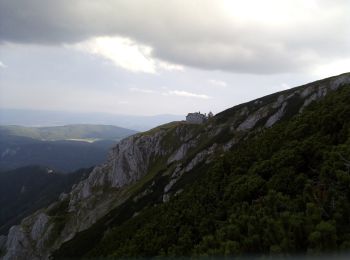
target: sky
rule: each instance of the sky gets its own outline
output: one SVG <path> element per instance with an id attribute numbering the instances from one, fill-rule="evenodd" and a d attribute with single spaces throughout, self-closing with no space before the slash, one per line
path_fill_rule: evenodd
<path id="1" fill-rule="evenodd" d="M 350 1 L 346 0 L 200 0 L 101 0 L 97 1 L 85 0 L 0 0 L 0 109 L 26 109 L 83 112 L 101 112 L 136 115 L 180 114 L 197 111 L 216 113 L 233 106 L 269 94 L 320 79 L 350 71 Z"/>

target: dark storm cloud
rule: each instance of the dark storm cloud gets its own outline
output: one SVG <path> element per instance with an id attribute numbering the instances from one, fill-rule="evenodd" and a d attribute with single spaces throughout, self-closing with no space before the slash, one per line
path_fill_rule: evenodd
<path id="1" fill-rule="evenodd" d="M 80 18 L 75 16 L 78 15 L 77 10 L 70 1 L 53 1 L 31 0 L 27 1 L 13 0 L 0 0 L 0 37 L 1 41 L 6 41 L 24 43 L 58 44 L 65 42 L 73 42 L 81 40 L 94 34 L 90 28 L 86 28 L 79 26 L 79 22 Z"/>
<path id="2" fill-rule="evenodd" d="M 30 43 L 52 45 L 59 45 L 65 43 L 76 43 L 93 37 L 118 35 L 130 38 L 137 42 L 151 46 L 153 50 L 153 56 L 164 61 L 209 70 L 222 70 L 234 72 L 264 74 L 303 70 L 318 62 L 325 62 L 340 58 L 349 57 L 349 17 L 347 13 L 350 8 L 349 1 L 311 1 L 314 5 L 305 7 L 305 1 L 264 1 L 265 6 L 260 10 L 259 1 L 251 1 L 252 5 L 247 7 L 247 1 L 224 1 L 136 1 L 130 0 L 124 1 L 102 0 L 98 1 L 66 0 L 57 1 L 47 0 L 0 0 L 0 42 Z M 243 2 L 246 13 L 231 15 L 228 8 L 240 9 Z M 288 8 L 283 7 L 284 2 L 289 4 Z M 251 15 L 251 20 L 245 17 Z M 265 16 L 259 17 L 266 12 Z"/>

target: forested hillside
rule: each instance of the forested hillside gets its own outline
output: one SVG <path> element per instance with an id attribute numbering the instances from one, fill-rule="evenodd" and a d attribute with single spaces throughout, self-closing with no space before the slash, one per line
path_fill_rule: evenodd
<path id="1" fill-rule="evenodd" d="M 119 141 L 127 136 L 137 133 L 132 130 L 114 126 L 102 125 L 65 125 L 67 126 L 45 127 L 2 126 L 0 126 L 0 170 L 3 171 L 11 170 L 30 165 L 41 165 L 49 167 L 62 172 L 70 172 L 82 168 L 91 167 L 103 162 L 106 158 L 109 149 Z"/>
<path id="2" fill-rule="evenodd" d="M 47 166 L 56 170 L 67 173 L 82 168 L 91 167 L 104 161 L 106 158 L 108 151 L 117 141 L 99 141 L 91 143 L 80 141 L 47 141 L 35 140 L 30 138 L 15 136 L 0 137 L 0 170 L 5 171 L 14 170 L 14 169 L 31 165 L 36 165 Z"/>
<path id="3" fill-rule="evenodd" d="M 311 104 L 303 113 L 295 116 L 290 120 L 278 124 L 248 139 L 230 152 L 220 155 L 212 162 L 210 167 L 198 167 L 198 179 L 189 186 L 184 185 L 184 190 L 180 195 L 173 197 L 168 203 L 156 205 L 147 209 L 123 224 L 111 227 L 104 237 L 87 255 L 92 256 L 139 256 L 174 255 L 178 256 L 205 255 L 221 256 L 226 255 L 288 253 L 286 254 L 325 252 L 350 249 L 350 102 L 350 85 L 330 94 L 323 101 Z"/>
<path id="4" fill-rule="evenodd" d="M 90 173 L 91 169 L 82 169 L 69 174 L 63 174 L 46 167 L 38 166 L 29 166 L 5 172 L 0 172 L 0 234 L 6 234 L 11 226 L 17 224 L 23 218 L 40 208 L 45 207 L 57 199 L 61 193 L 70 191 L 73 185 L 84 179 Z"/>

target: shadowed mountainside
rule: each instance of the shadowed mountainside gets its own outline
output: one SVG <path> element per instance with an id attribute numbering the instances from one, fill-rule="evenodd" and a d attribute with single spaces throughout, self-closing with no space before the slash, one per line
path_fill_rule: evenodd
<path id="1" fill-rule="evenodd" d="M 91 167 L 104 161 L 110 148 L 121 139 L 125 137 L 136 133 L 135 131 L 114 126 L 88 125 L 71 125 L 67 126 L 47 127 L 40 128 L 34 127 L 10 126 L 0 126 L 0 170 L 9 170 L 30 165 L 42 165 L 51 167 L 59 171 L 67 172 L 76 170 L 80 168 Z"/>
<path id="2" fill-rule="evenodd" d="M 28 166 L 25 167 L 6 172 L 0 172 L 0 234 L 5 234 L 11 226 L 20 222 L 20 220 L 32 213 L 38 209 L 46 206 L 58 199 L 59 194 L 63 192 L 68 192 L 72 187 L 75 184 L 86 178 L 92 169 L 84 169 L 68 174 L 63 174 L 56 172 L 49 168 L 37 166 Z"/>

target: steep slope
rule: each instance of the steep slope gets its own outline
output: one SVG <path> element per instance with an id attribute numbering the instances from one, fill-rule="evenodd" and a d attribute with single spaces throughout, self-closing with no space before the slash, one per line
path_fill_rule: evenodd
<path id="1" fill-rule="evenodd" d="M 202 179 L 202 174 L 220 155 L 224 156 L 230 149 L 235 150 L 243 142 L 252 138 L 278 122 L 286 121 L 304 110 L 313 101 L 321 99 L 329 93 L 350 82 L 350 74 L 345 74 L 265 97 L 230 109 L 219 114 L 207 123 L 203 125 L 193 125 L 180 122 L 165 125 L 144 133 L 135 135 L 123 140 L 113 148 L 107 162 L 95 168 L 88 178 L 74 187 L 70 193 L 60 197 L 60 201 L 41 211 L 23 220 L 20 226 L 15 226 L 11 228 L 4 247 L 6 252 L 4 259 L 39 259 L 46 258 L 56 250 L 55 256 L 81 256 L 85 254 L 86 245 L 97 242 L 103 237 L 107 237 L 109 227 L 120 225 L 131 217 L 140 214 L 142 219 L 145 210 L 159 203 L 167 202 L 170 198 L 187 190 L 196 179 Z M 106 255 L 119 252 L 116 247 L 116 251 L 110 250 L 105 251 Z M 155 249 L 150 254 L 163 254 Z M 246 182 L 242 178 L 242 186 Z M 201 204 L 205 208 L 207 204 Z"/>
<path id="2" fill-rule="evenodd" d="M 96 245 L 91 245 L 92 251 L 83 255 L 91 257 L 102 256 L 106 257 L 165 256 L 227 256 L 252 254 L 256 255 L 283 254 L 316 254 L 328 252 L 347 252 L 350 248 L 350 192 L 349 188 L 350 180 L 350 84 L 336 92 L 327 96 L 324 100 L 309 107 L 299 116 L 283 122 L 246 140 L 230 152 L 218 157 L 209 164 L 190 173 L 202 176 L 185 189 L 184 183 L 173 190 L 184 189 L 182 193 L 171 199 L 168 203 L 156 205 L 145 210 L 122 224 L 114 223 Z M 71 251 L 76 245 L 67 246 L 56 252 L 56 256 L 74 255 Z"/>
<path id="3" fill-rule="evenodd" d="M 58 196 L 63 192 L 67 192 L 71 190 L 73 184 L 77 183 L 84 179 L 92 169 L 82 169 L 76 172 L 71 173 L 67 175 L 56 172 L 49 168 L 37 166 L 29 166 L 6 172 L 0 172 L 0 234 L 7 233 L 9 228 L 14 225 L 19 223 L 22 219 L 38 209 L 46 206 L 58 199 Z"/>

